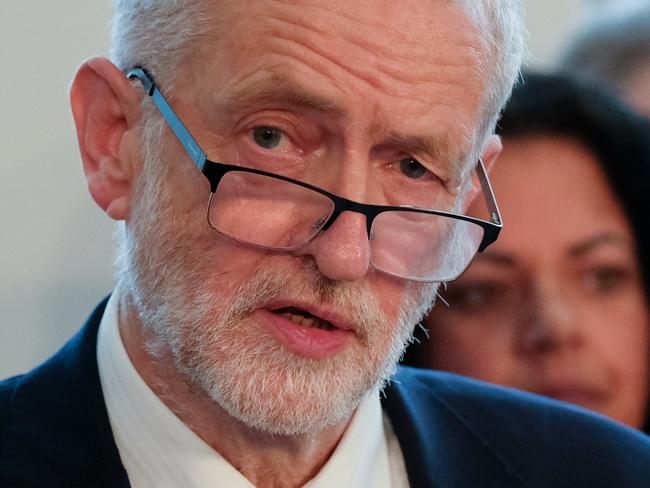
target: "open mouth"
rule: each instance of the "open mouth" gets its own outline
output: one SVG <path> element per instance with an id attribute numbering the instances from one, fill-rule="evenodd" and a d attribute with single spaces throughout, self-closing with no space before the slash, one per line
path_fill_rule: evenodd
<path id="1" fill-rule="evenodd" d="M 295 307 L 285 307 L 273 310 L 273 313 L 281 316 L 300 326 L 320 329 L 325 330 L 337 330 L 337 328 L 327 321 L 315 316 L 308 312 Z"/>

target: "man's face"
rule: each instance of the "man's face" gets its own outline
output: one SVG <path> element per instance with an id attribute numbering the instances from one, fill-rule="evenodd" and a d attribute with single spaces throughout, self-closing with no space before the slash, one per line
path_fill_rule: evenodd
<path id="1" fill-rule="evenodd" d="M 287 2 L 238 2 L 219 7 L 219 32 L 186 61 L 183 71 L 175 74 L 176 86 L 171 103 L 212 160 L 265 169 L 315 184 L 339 195 L 366 203 L 411 204 L 410 198 L 431 194 L 437 208 L 452 208 L 458 195 L 459 179 L 478 128 L 485 76 L 480 67 L 486 56 L 481 40 L 461 11 L 445 2 L 349 2 L 342 0 L 295 5 Z M 434 286 L 417 285 L 379 273 L 369 266 L 369 250 L 364 217 L 344 212 L 333 226 L 295 253 L 274 253 L 241 245 L 212 231 L 206 222 L 207 183 L 169 133 L 159 154 L 150 154 L 151 165 L 161 168 L 158 176 L 144 172 L 127 226 L 129 262 L 134 283 L 128 284 L 144 324 L 155 331 L 157 345 L 172 352 L 176 367 L 228 412 L 252 427 L 281 435 L 313 431 L 347 418 L 368 391 L 379 387 L 392 370 L 417 320 L 431 302 Z M 403 164 L 413 157 L 423 165 Z"/>

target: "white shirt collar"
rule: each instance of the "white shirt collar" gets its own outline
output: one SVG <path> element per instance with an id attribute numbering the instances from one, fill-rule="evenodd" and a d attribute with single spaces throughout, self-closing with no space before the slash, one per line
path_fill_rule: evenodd
<path id="1" fill-rule="evenodd" d="M 117 289 L 110 298 L 100 324 L 97 347 L 97 357 L 101 384 L 115 441 L 132 487 L 139 488 L 185 487 L 196 488 L 223 486 L 231 488 L 253 488 L 252 484 L 239 472 L 189 428 L 163 403 L 140 377 L 129 359 L 119 334 Z M 383 417 L 379 397 L 373 395 L 367 397 L 355 413 L 335 451 L 319 473 L 304 486 L 310 488 L 351 487 L 395 488 L 408 486 L 403 456 L 387 418 Z"/>

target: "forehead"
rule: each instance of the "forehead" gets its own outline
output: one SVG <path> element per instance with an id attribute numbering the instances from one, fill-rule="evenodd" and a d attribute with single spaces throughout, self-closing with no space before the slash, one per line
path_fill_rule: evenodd
<path id="1" fill-rule="evenodd" d="M 397 118 L 417 131 L 438 126 L 472 140 L 486 86 L 488 51 L 482 37 L 460 8 L 451 2 L 434 0 L 408 0 L 399 2 L 360 0 L 305 1 L 301 2 L 262 0 L 258 1 L 221 2 L 212 34 L 186 63 L 187 82 L 197 95 L 206 99 L 224 97 L 247 86 L 262 86 L 273 77 L 290 76 L 297 84 L 308 87 L 337 106 L 346 107 L 352 119 L 362 119 L 379 128 Z"/>
<path id="2" fill-rule="evenodd" d="M 504 139 L 504 149 L 492 174 L 492 183 L 506 224 L 495 248 L 517 252 L 533 252 L 542 257 L 546 251 L 560 253 L 580 242 L 604 232 L 613 232 L 633 242 L 631 231 L 623 210 L 594 154 L 580 142 L 570 137 L 537 135 L 526 137 Z"/>

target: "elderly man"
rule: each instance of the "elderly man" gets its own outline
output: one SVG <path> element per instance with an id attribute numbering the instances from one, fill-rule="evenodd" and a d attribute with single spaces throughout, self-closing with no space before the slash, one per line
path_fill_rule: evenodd
<path id="1" fill-rule="evenodd" d="M 601 419 L 543 400 L 445 375 L 405 369 L 395 375 L 395 365 L 440 282 L 456 278 L 474 254 L 495 239 L 501 223 L 485 172 L 501 150 L 492 130 L 519 66 L 522 27 L 514 6 L 507 0 L 303 1 L 116 0 L 112 60 L 90 59 L 78 72 L 70 94 L 90 195 L 119 226 L 118 283 L 108 302 L 100 304 L 80 333 L 49 361 L 28 374 L 0 383 L 0 485 L 5 486 L 265 487 L 588 486 L 634 486 L 650 478 L 650 447 L 643 437 Z M 474 197 L 484 199 L 489 212 L 484 219 L 462 215 Z"/>

